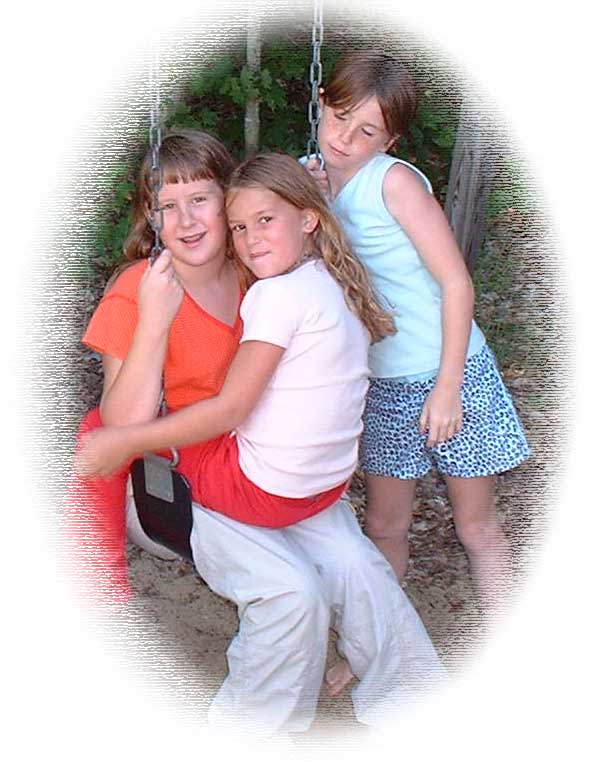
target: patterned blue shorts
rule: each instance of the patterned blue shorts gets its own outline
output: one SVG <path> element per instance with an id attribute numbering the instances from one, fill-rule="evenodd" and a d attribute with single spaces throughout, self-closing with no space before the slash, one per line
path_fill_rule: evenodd
<path id="1" fill-rule="evenodd" d="M 508 392 L 497 369 L 494 357 L 489 347 L 485 346 L 466 361 L 461 391 L 463 414 L 462 430 L 449 440 L 429 448 L 426 445 L 427 434 L 420 434 L 418 430 L 419 420 L 426 398 L 434 385 L 435 379 L 407 383 L 401 380 L 383 379 L 371 379 L 364 417 L 364 430 L 361 443 L 361 468 L 367 473 L 404 479 L 414 479 L 423 476 L 434 466 L 442 474 L 457 477 L 476 477 L 501 473 L 517 465 L 529 456 L 530 449 Z"/>

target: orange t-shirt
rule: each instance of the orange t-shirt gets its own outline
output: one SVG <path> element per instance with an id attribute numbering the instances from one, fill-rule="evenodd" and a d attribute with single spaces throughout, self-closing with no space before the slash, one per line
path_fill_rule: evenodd
<path id="1" fill-rule="evenodd" d="M 164 371 L 165 398 L 168 408 L 175 410 L 218 394 L 222 386 L 229 366 L 237 350 L 242 333 L 242 323 L 239 313 L 233 326 L 227 325 L 206 312 L 187 292 L 170 329 Z M 147 266 L 147 260 L 141 260 L 123 272 L 102 299 L 92 317 L 84 335 L 82 341 L 100 354 L 106 354 L 121 360 L 125 359 L 129 350 L 138 319 L 137 293 L 139 284 Z"/>
<path id="2" fill-rule="evenodd" d="M 66 543 L 70 565 L 81 592 L 94 602 L 127 601 L 131 594 L 127 574 L 125 553 L 126 533 L 124 504 L 128 471 L 124 469 L 110 478 L 84 479 L 72 474 L 65 506 Z M 165 391 L 169 407 L 175 409 L 215 395 L 219 392 L 230 364 L 237 350 L 242 331 L 242 323 L 239 313 L 233 326 L 228 326 L 207 313 L 187 294 L 171 327 L 165 365 Z M 93 315 L 82 341 L 98 352 L 124 360 L 129 350 L 138 319 L 137 293 L 139 284 L 147 265 L 146 259 L 133 265 L 122 273 L 101 301 Z M 78 435 L 79 443 L 85 434 L 101 425 L 99 410 L 95 409 L 85 416 Z M 200 446 L 180 449 L 181 458 L 186 462 L 197 462 Z"/>
<path id="3" fill-rule="evenodd" d="M 237 442 L 229 433 L 212 440 L 180 448 L 179 470 L 191 484 L 193 500 L 244 523 L 276 528 L 290 525 L 315 514 L 335 503 L 345 488 L 343 484 L 321 494 L 305 498 L 287 498 L 266 493 L 247 479 L 239 467 Z M 174 410 L 219 394 L 228 368 L 238 348 L 243 325 L 239 314 L 232 328 L 207 313 L 186 293 L 184 299 L 170 329 L 164 371 L 165 398 L 169 409 Z M 98 352 L 124 360 L 131 344 L 138 317 L 137 296 L 138 286 L 147 265 L 145 260 L 124 271 L 101 301 L 93 315 L 82 341 Z"/>

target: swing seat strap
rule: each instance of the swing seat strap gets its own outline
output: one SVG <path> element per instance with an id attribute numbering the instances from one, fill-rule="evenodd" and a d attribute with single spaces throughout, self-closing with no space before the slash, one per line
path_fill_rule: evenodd
<path id="1" fill-rule="evenodd" d="M 173 469 L 169 460 L 152 455 L 134 461 L 130 469 L 135 506 L 142 529 L 150 539 L 193 562 L 190 540 L 193 522 L 191 492 L 189 484 L 183 475 Z"/>

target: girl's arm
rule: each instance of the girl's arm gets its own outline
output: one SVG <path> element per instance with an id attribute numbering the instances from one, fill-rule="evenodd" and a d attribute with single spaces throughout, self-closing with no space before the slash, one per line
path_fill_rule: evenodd
<path id="1" fill-rule="evenodd" d="M 443 211 L 437 201 L 427 190 L 421 179 L 410 168 L 397 164 L 386 173 L 383 190 L 386 206 L 405 231 L 417 250 L 424 264 L 441 287 L 442 295 L 442 348 L 439 369 L 434 387 L 425 404 L 420 421 L 420 431 L 428 431 L 427 445 L 431 446 L 450 438 L 461 429 L 462 421 L 462 409 L 460 393 L 473 313 L 474 293 L 472 281 Z"/>
<path id="2" fill-rule="evenodd" d="M 116 428 L 108 427 L 96 431 L 85 438 L 76 466 L 77 471 L 82 475 L 107 475 L 112 473 L 123 463 L 133 456 L 146 451 L 156 451 L 205 441 L 231 431 L 241 424 L 251 412 L 274 374 L 284 351 L 283 347 L 259 341 L 246 341 L 241 344 L 231 365 L 220 393 L 215 397 L 196 403 L 168 416 L 145 423 Z"/>
<path id="3" fill-rule="evenodd" d="M 167 347 L 170 327 L 183 299 L 183 289 L 173 269 L 169 252 L 165 251 L 144 274 L 139 287 L 139 315 L 129 352 L 124 360 L 103 354 L 104 384 L 100 407 L 103 424 L 119 426 L 142 422 L 152 419 L 157 415 L 162 382 L 162 373 Z"/>

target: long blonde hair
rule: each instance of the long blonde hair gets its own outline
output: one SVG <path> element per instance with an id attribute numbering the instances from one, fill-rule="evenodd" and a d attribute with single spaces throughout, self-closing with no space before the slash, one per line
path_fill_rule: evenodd
<path id="1" fill-rule="evenodd" d="M 347 304 L 358 316 L 368 330 L 373 343 L 395 332 L 393 318 L 380 304 L 371 285 L 365 268 L 353 253 L 337 221 L 312 177 L 293 157 L 279 153 L 258 154 L 237 167 L 231 175 L 227 188 L 228 197 L 240 189 L 261 187 L 273 192 L 298 209 L 310 209 L 318 215 L 319 222 L 311 237 L 314 248 L 322 258 L 329 273 L 342 287 Z"/>

